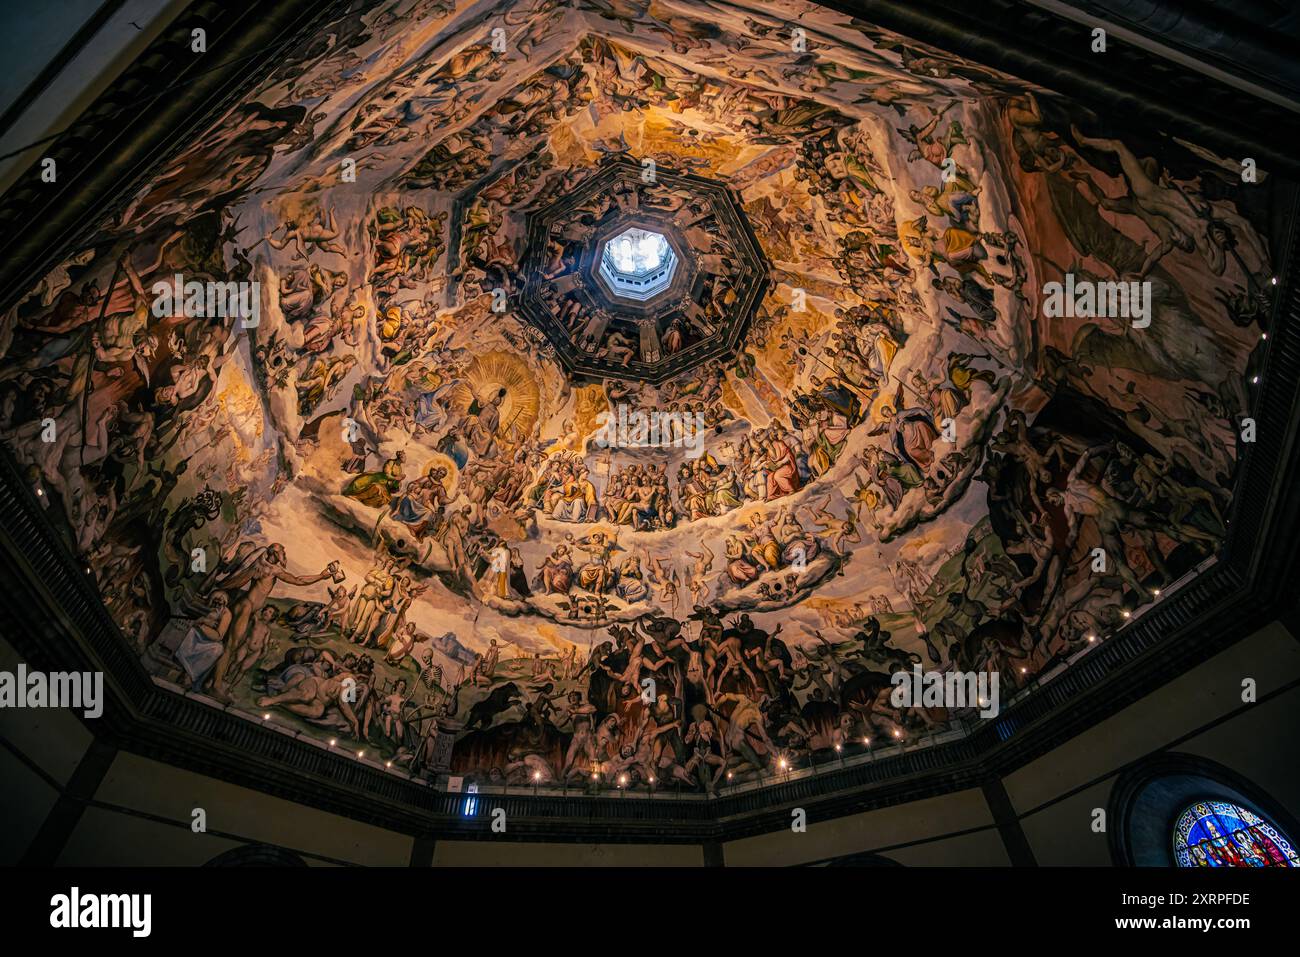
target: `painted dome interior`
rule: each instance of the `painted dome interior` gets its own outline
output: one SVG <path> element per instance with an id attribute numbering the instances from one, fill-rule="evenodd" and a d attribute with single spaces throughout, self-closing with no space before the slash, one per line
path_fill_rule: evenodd
<path id="1" fill-rule="evenodd" d="M 5 316 L 0 339 L 1 433 L 154 682 L 346 749 L 417 780 L 712 794 L 885 749 L 954 739 L 987 718 L 978 700 L 961 707 L 894 704 L 892 676 L 901 671 L 997 675 L 1002 702 L 1070 667 L 1211 559 L 1223 541 L 1272 269 L 1261 204 L 1243 183 L 1237 160 L 1155 131 L 1124 130 L 1054 93 L 808 2 L 407 1 L 354 4 L 182 151 Z M 244 312 L 214 315 L 212 289 L 252 290 Z M 1071 293 L 1097 290 L 1092 309 Z"/>

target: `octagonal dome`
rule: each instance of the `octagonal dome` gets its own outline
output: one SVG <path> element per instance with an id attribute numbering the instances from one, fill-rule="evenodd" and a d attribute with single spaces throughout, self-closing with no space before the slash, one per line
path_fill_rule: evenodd
<path id="1" fill-rule="evenodd" d="M 944 789 L 982 754 L 1031 754 L 1078 731 L 1048 718 L 1058 687 L 1108 689 L 1116 668 L 1196 633 L 1187 601 L 1220 619 L 1267 517 L 1290 512 L 1274 489 L 1289 417 L 1273 375 L 1300 331 L 1269 318 L 1293 280 L 1276 215 L 1290 197 L 1241 129 L 1198 142 L 1208 107 L 1174 126 L 1132 128 L 1134 116 L 1162 115 L 1125 96 L 1119 116 L 815 3 L 504 3 L 354 3 L 310 37 L 285 38 L 256 86 L 181 89 L 189 119 L 111 116 L 112 153 L 143 130 L 121 176 L 29 177 L 6 193 L 7 220 L 45 238 L 12 239 L 8 288 L 0 346 L 0 438 L 13 454 L 5 501 L 30 506 L 10 526 L 68 553 L 6 562 L 11 571 L 73 574 L 57 629 L 5 628 L 62 649 L 65 629 L 85 628 L 89 660 L 125 669 L 105 687 L 151 695 L 116 713 L 140 722 L 147 748 L 251 777 L 276 766 L 315 787 L 346 758 L 339 806 L 391 808 L 400 831 L 435 805 L 413 783 L 507 785 L 571 788 L 584 728 L 609 728 L 593 787 L 656 788 L 619 757 L 646 719 L 684 731 L 703 707 L 723 740 L 758 734 L 763 748 L 727 750 L 732 787 L 774 786 L 773 808 L 820 787 L 835 808 L 850 787 L 931 769 Z M 295 699 L 290 683 L 308 651 L 385 702 L 405 681 L 406 733 Z M 886 705 L 880 691 L 917 666 L 1000 681 L 1008 712 Z M 142 291 L 183 282 L 253 294 L 259 323 L 218 322 L 191 309 L 141 309 Z M 1121 277 L 1138 283 L 1149 326 L 1094 309 L 1056 313 L 1057 287 L 1097 293 Z M 718 768 L 701 764 L 683 779 L 652 761 L 662 785 L 710 799 Z M 91 108 L 57 155 L 72 170 L 107 114 Z M 52 610 L 44 581 L 16 588 L 15 614 Z M 1215 140 L 1260 157 L 1260 182 L 1244 182 Z M 670 710 L 641 707 L 642 680 L 657 680 Z M 1261 410 L 1258 446 L 1247 454 L 1237 424 Z M 713 643 L 719 663 L 699 674 L 690 656 Z M 639 299 L 601 274 L 605 252 Z M 1278 502 L 1249 519 L 1241 503 Z M 796 21 L 808 47 L 791 57 Z M 364 779 L 383 799 L 362 805 Z"/>
<path id="2" fill-rule="evenodd" d="M 738 199 L 726 183 L 660 166 L 654 183 L 642 181 L 640 164 L 627 157 L 609 157 L 595 172 L 530 214 L 521 274 L 526 278 L 518 304 L 523 318 L 546 337 L 561 364 L 574 375 L 662 382 L 714 360 L 734 355 L 769 284 L 769 267 Z"/>

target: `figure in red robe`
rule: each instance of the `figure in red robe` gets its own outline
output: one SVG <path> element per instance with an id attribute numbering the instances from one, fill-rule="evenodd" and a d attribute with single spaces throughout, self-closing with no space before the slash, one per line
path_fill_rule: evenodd
<path id="1" fill-rule="evenodd" d="M 767 474 L 766 499 L 770 500 L 796 492 L 801 486 L 796 459 L 787 444 L 774 434 L 769 434 L 766 446 L 766 460 Z"/>

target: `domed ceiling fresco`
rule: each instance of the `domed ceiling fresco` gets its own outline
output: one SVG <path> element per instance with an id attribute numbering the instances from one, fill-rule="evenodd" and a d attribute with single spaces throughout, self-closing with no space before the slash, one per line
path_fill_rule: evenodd
<path id="1" fill-rule="evenodd" d="M 1236 160 L 1151 131 L 1127 133 L 1059 96 L 812 4 L 727 2 L 403 3 L 366 3 L 289 54 L 269 80 L 183 150 L 2 320 L 2 434 L 154 681 L 434 780 L 440 771 L 497 783 L 669 786 L 702 793 L 819 759 L 960 728 L 981 710 L 894 704 L 890 675 L 907 671 L 998 674 L 1003 698 L 1084 653 L 1215 551 L 1224 534 L 1249 367 L 1259 343 L 1270 258 Z M 652 276 L 672 253 L 667 286 L 642 297 L 621 295 L 600 272 L 608 246 L 631 228 L 665 240 L 609 253 L 624 277 Z M 1134 292 L 1118 312 L 1074 301 L 1082 288 Z"/>

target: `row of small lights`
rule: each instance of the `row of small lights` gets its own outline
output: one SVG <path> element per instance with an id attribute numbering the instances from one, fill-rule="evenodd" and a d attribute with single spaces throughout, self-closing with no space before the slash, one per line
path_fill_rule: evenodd
<path id="1" fill-rule="evenodd" d="M 1259 375 L 1256 375 L 1251 378 L 1251 384 L 1258 384 L 1260 380 Z M 1270 278 L 1270 284 L 1276 286 L 1278 283 L 1278 279 L 1276 276 Z M 1260 336 L 1261 340 L 1267 340 L 1268 338 L 1267 332 L 1262 332 Z"/>
<path id="2" fill-rule="evenodd" d="M 778 769 L 782 772 L 788 771 L 791 766 L 787 758 L 782 757 L 778 759 Z M 629 780 L 627 774 L 620 774 L 617 780 L 618 787 L 625 787 Z M 535 787 L 540 784 L 542 776 L 540 771 L 533 771 L 532 779 Z M 901 740 L 904 736 L 903 732 L 895 727 L 891 732 L 894 739 Z M 837 742 L 832 748 L 838 755 L 843 753 L 843 745 Z M 861 740 L 863 745 L 870 748 L 872 739 L 865 735 Z M 590 778 L 594 782 L 598 782 L 601 774 L 597 771 L 593 771 Z M 356 759 L 364 759 L 366 751 L 363 749 L 356 752 Z M 1086 637 L 1089 643 L 1095 643 L 1097 638 L 1096 634 L 1090 634 Z M 1131 619 L 1131 612 L 1126 609 L 1122 612 L 1122 618 Z M 337 747 L 337 738 L 331 738 L 328 743 L 331 748 Z M 263 722 L 270 720 L 272 716 L 269 712 L 262 715 Z M 647 778 L 647 783 L 653 785 L 657 779 L 652 775 Z M 393 769 L 393 762 L 387 759 L 384 766 L 389 769 Z M 734 778 L 733 772 L 728 771 L 726 777 L 729 782 Z M 1152 594 L 1158 598 L 1161 593 L 1159 589 L 1155 589 Z M 1022 666 L 1019 671 L 1024 675 L 1028 670 Z M 982 698 L 979 703 L 982 707 L 985 703 Z"/>
<path id="3" fill-rule="evenodd" d="M 790 769 L 790 763 L 785 757 L 781 757 L 778 761 L 779 770 L 783 772 Z M 622 788 L 628 784 L 630 778 L 625 774 L 620 774 L 617 780 L 617 785 Z M 532 777 L 534 785 L 540 784 L 542 776 L 540 771 L 534 771 Z M 364 759 L 366 753 L 363 748 L 355 752 L 356 759 Z M 330 748 L 336 748 L 338 744 L 338 738 L 330 738 L 328 744 Z M 264 712 L 261 717 L 264 722 L 271 720 L 273 716 L 270 712 Z M 601 774 L 597 771 L 593 771 L 591 775 L 591 781 L 599 781 Z M 871 741 L 869 737 L 862 737 L 862 743 L 866 746 L 870 747 Z M 647 783 L 654 785 L 656 777 L 652 775 L 647 778 Z M 843 751 L 842 745 L 837 743 L 833 749 L 838 753 Z M 895 738 L 902 738 L 902 733 L 895 728 L 893 734 Z M 386 760 L 385 767 L 389 769 L 393 768 L 392 760 Z M 733 779 L 733 772 L 727 772 L 727 780 Z"/>
<path id="4" fill-rule="evenodd" d="M 363 748 L 355 752 L 355 757 L 361 761 L 365 758 L 366 752 Z M 328 744 L 330 748 L 335 748 L 339 745 L 337 738 L 330 738 Z M 264 712 L 261 717 L 263 722 L 270 721 L 273 715 L 269 712 Z M 387 759 L 384 763 L 385 768 L 390 769 L 394 767 L 393 761 Z"/>
<path id="5" fill-rule="evenodd" d="M 1132 612 L 1126 608 L 1121 611 L 1121 617 L 1126 620 L 1132 619 Z M 1095 644 L 1097 640 L 1096 633 L 1090 633 L 1087 637 L 1087 641 L 1091 644 Z M 1158 598 L 1162 595 L 1161 590 L 1157 588 L 1152 590 L 1153 597 Z M 1023 665 L 1020 669 L 1021 674 L 1027 673 L 1027 669 Z M 982 700 L 980 703 L 983 704 Z"/>
<path id="6" fill-rule="evenodd" d="M 784 772 L 791 766 L 785 756 L 778 759 L 778 769 Z M 628 784 L 628 775 L 620 774 L 617 780 L 619 788 Z M 535 786 L 541 782 L 541 772 L 535 770 L 532 777 Z M 902 739 L 903 733 L 896 727 L 892 732 L 894 739 Z M 1127 608 L 1120 613 L 1124 619 L 1131 619 L 1132 615 Z M 600 777 L 599 771 L 593 770 L 590 778 L 594 781 L 599 781 Z M 869 748 L 871 743 L 870 737 L 864 736 L 861 743 Z M 331 738 L 328 743 L 332 749 L 338 746 L 337 738 Z M 262 721 L 269 721 L 272 717 L 271 712 L 263 712 Z M 364 759 L 366 751 L 362 749 L 356 752 L 357 759 Z M 1089 643 L 1096 643 L 1096 634 L 1090 634 L 1086 637 Z M 842 753 L 843 745 L 838 743 L 833 746 L 836 753 Z M 1153 589 L 1153 596 L 1157 598 L 1161 597 L 1161 589 Z M 384 766 L 389 769 L 393 768 L 393 762 L 387 759 Z M 654 784 L 656 779 L 653 775 L 647 778 L 649 784 Z M 727 772 L 727 779 L 732 780 L 733 776 L 732 772 Z M 1028 673 L 1024 666 L 1019 669 L 1022 674 Z M 985 701 L 981 700 L 978 704 L 983 705 Z"/>
<path id="7" fill-rule="evenodd" d="M 790 763 L 784 756 L 778 760 L 778 769 L 785 773 L 790 767 Z M 628 775 L 620 774 L 617 780 L 618 787 L 625 787 L 628 782 Z M 541 782 L 541 771 L 534 771 L 532 778 L 535 787 Z M 894 739 L 901 739 L 905 735 L 896 727 L 892 732 Z M 1120 613 L 1125 620 L 1131 619 L 1132 613 L 1126 608 Z M 870 736 L 864 736 L 861 743 L 869 748 L 871 744 Z M 600 780 L 599 771 L 593 771 L 590 779 L 595 782 Z M 1087 642 L 1095 643 L 1097 639 L 1096 633 L 1087 635 Z M 843 744 L 836 743 L 833 749 L 838 754 L 843 752 Z M 364 760 L 365 752 L 364 749 L 356 751 L 356 758 Z M 337 738 L 331 738 L 328 743 L 331 748 L 337 747 Z M 272 715 L 268 712 L 262 714 L 262 721 L 270 720 Z M 385 762 L 385 767 L 389 769 L 393 768 L 393 762 L 389 760 Z M 646 781 L 650 784 L 654 784 L 656 779 L 652 774 Z M 1153 596 L 1160 597 L 1161 589 L 1153 589 Z M 727 771 L 727 778 L 730 782 L 733 778 L 733 772 Z M 1023 665 L 1020 669 L 1021 675 L 1028 672 Z M 982 698 L 979 703 L 982 707 L 985 703 Z"/>

